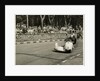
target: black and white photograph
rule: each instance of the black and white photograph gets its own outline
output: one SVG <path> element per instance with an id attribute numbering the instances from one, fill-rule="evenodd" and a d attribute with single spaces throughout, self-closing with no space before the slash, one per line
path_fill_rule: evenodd
<path id="1" fill-rule="evenodd" d="M 16 26 L 15 24 L 16 32 L 16 65 L 83 65 L 83 38 L 83 28 L 84 30 L 83 24 L 83 20 L 84 16 L 82 15 L 16 15 Z"/>
<path id="2" fill-rule="evenodd" d="M 94 51 L 95 43 L 94 45 L 95 33 L 95 6 L 93 5 L 5 5 L 5 40 L 6 38 L 5 45 L 5 72 L 5 76 L 94 76 L 95 74 L 95 49 Z"/>

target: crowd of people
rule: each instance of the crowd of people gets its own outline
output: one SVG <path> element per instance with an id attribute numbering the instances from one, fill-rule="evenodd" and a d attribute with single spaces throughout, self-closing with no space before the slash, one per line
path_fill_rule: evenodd
<path id="1" fill-rule="evenodd" d="M 33 34 L 33 35 L 41 33 L 71 33 L 72 31 L 76 31 L 76 33 L 82 32 L 82 27 L 80 26 L 75 29 L 71 26 L 73 25 L 66 27 L 61 27 L 59 30 L 59 27 L 45 26 L 42 28 L 40 26 L 38 27 L 27 27 L 29 28 L 24 27 L 20 27 L 18 28 L 17 26 L 16 30 L 16 34 Z"/>
<path id="2" fill-rule="evenodd" d="M 37 35 L 42 33 L 46 34 L 47 33 L 65 33 L 66 35 L 65 41 L 67 41 L 69 37 L 74 43 L 75 44 L 77 40 L 75 39 L 78 38 L 83 38 L 83 30 L 81 26 L 77 27 L 79 26 L 76 26 L 76 29 L 71 26 L 73 25 L 71 25 L 67 27 L 61 27 L 59 30 L 58 27 L 46 26 L 45 26 L 41 29 L 40 25 L 39 27 L 30 27 L 26 28 L 25 26 L 23 27 L 18 28 L 17 26 L 16 31 L 16 38 L 20 37 L 20 35 Z"/>

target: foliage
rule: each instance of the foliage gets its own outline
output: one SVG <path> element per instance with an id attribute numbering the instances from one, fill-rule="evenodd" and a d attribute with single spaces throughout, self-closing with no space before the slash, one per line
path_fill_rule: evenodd
<path id="1" fill-rule="evenodd" d="M 39 27 L 40 25 L 41 29 L 45 26 L 51 25 L 52 27 L 56 27 L 60 29 L 62 27 L 69 27 L 67 26 L 72 25 L 73 28 L 77 28 L 75 27 L 81 25 L 83 28 L 83 15 L 28 15 L 28 20 L 26 15 L 16 15 L 16 24 L 20 23 L 20 27 L 22 24 L 27 24 L 27 20 L 28 22 L 28 26 L 32 26 L 31 27 L 35 26 Z"/>

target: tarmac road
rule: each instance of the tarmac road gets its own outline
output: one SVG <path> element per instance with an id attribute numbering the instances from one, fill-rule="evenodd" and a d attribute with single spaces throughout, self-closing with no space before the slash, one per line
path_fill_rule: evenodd
<path id="1" fill-rule="evenodd" d="M 80 39 L 76 42 L 78 43 L 76 44 L 74 49 L 73 49 L 72 53 L 63 53 L 55 52 L 53 51 L 54 47 L 54 45 L 56 41 L 55 42 L 43 42 L 39 43 L 27 44 L 22 44 L 16 45 L 16 65 L 82 65 L 83 63 L 83 41 L 84 40 Z M 59 44 L 59 45 L 63 45 L 64 42 L 62 41 L 57 41 Z"/>

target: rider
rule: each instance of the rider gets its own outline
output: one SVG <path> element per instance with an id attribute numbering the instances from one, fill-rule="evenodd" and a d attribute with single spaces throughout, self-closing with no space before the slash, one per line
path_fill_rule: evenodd
<path id="1" fill-rule="evenodd" d="M 73 48 L 74 48 L 73 43 L 71 38 L 70 37 L 67 41 L 66 43 L 65 41 L 65 47 L 64 45 L 65 52 L 69 52 L 67 51 L 71 52 Z"/>

